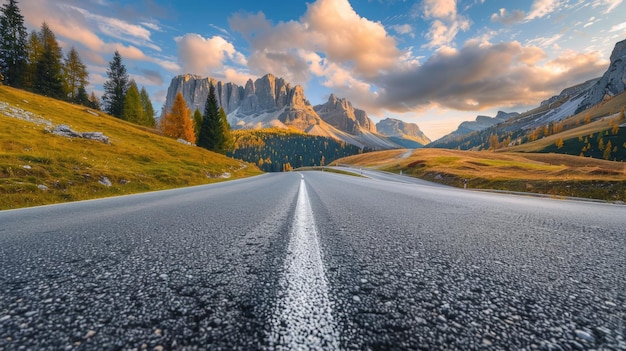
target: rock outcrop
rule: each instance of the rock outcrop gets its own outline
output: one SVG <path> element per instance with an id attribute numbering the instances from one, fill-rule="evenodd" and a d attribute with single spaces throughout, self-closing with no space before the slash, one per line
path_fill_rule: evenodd
<path id="1" fill-rule="evenodd" d="M 53 134 L 70 138 L 81 138 L 93 140 L 101 142 L 106 144 L 110 144 L 109 138 L 101 132 L 77 132 L 73 130 L 67 125 L 62 124 L 55 127 L 52 131 Z"/>
<path id="2" fill-rule="evenodd" d="M 432 141 L 422 132 L 417 124 L 413 123 L 408 123 L 397 119 L 387 118 L 382 120 L 376 124 L 376 128 L 379 133 L 386 136 L 412 140 L 422 145 L 426 145 Z"/>
<path id="3" fill-rule="evenodd" d="M 576 113 L 580 112 L 601 102 L 606 99 L 610 98 L 623 92 L 626 90 L 626 40 L 616 43 L 611 55 L 609 68 L 604 74 L 591 88 L 584 99 L 580 104 L 576 110 Z"/>
<path id="4" fill-rule="evenodd" d="M 370 119 L 365 111 L 353 107 L 350 101 L 344 98 L 338 98 L 333 94 L 331 94 L 327 102 L 323 104 L 315 106 L 315 110 L 317 113 L 323 120 L 342 131 L 355 135 L 361 133 L 363 130 L 374 133 L 376 132 L 376 126 Z"/>

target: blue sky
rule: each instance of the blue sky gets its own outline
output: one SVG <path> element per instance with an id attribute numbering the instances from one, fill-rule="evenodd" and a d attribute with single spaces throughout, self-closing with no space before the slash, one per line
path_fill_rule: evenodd
<path id="1" fill-rule="evenodd" d="M 74 45 L 90 72 L 90 89 L 101 95 L 108 64 L 115 50 L 119 51 L 132 77 L 149 91 L 156 109 L 161 109 L 171 78 L 178 74 L 192 73 L 242 84 L 270 72 L 302 87 L 312 104 L 323 103 L 331 92 L 349 99 L 356 107 L 364 109 L 376 121 L 388 116 L 417 123 L 432 140 L 454 130 L 461 121 L 473 119 L 479 114 L 493 116 L 498 110 L 523 112 L 567 87 L 601 75 L 606 70 L 613 44 L 626 38 L 626 5 L 620 0 L 539 0 L 528 1 L 474 0 L 378 0 L 256 1 L 72 0 L 20 0 L 19 4 L 29 30 L 38 29 L 44 20 L 51 27 L 65 51 Z"/>

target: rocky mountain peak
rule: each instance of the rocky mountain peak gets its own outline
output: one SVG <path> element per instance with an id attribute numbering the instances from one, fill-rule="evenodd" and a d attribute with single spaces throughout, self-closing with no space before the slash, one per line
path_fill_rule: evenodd
<path id="1" fill-rule="evenodd" d="M 386 118 L 377 123 L 376 127 L 379 133 L 386 136 L 401 138 L 412 140 L 424 146 L 432 141 L 422 132 L 417 124 L 405 122 L 404 121 L 392 118 Z"/>
<path id="2" fill-rule="evenodd" d="M 333 126 L 341 130 L 351 134 L 359 134 L 363 130 L 374 133 L 376 132 L 376 127 L 365 111 L 353 107 L 350 101 L 344 98 L 339 98 L 333 94 L 330 94 L 328 101 L 324 104 L 318 105 L 314 107 L 315 110 L 322 119 Z"/>
<path id="3" fill-rule="evenodd" d="M 576 113 L 580 112 L 603 101 L 621 93 L 626 90 L 626 39 L 617 43 L 616 44 L 611 54 L 609 67 L 602 77 L 592 86 L 584 99 L 580 104 L 576 110 Z"/>

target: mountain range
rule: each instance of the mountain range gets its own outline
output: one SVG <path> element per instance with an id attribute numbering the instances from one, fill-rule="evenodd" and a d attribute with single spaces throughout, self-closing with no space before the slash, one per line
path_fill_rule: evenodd
<path id="1" fill-rule="evenodd" d="M 353 107 L 350 101 L 331 94 L 326 103 L 314 106 L 306 99 L 303 88 L 299 85 L 292 85 L 281 78 L 268 74 L 254 81 L 249 79 L 243 87 L 236 84 L 190 74 L 174 76 L 169 87 L 163 111 L 171 109 L 175 97 L 180 91 L 191 111 L 199 110 L 203 112 L 211 83 L 215 87 L 218 104 L 226 113 L 233 129 L 255 129 L 273 127 L 297 129 L 311 135 L 328 137 L 363 148 L 380 149 L 402 148 L 409 144 L 413 147 L 420 147 L 431 141 L 419 130 L 417 125 L 398 121 L 395 128 L 384 127 L 381 133 L 365 111 Z"/>
<path id="2" fill-rule="evenodd" d="M 518 135 L 538 128 L 562 121 L 567 118 L 575 115 L 600 104 L 626 91 L 626 40 L 616 43 L 611 55 L 609 67 L 601 77 L 589 80 L 564 89 L 560 93 L 541 102 L 539 106 L 523 113 L 506 113 L 501 111 L 494 117 L 478 116 L 475 121 L 461 123 L 457 130 L 435 141 L 427 146 L 434 147 L 459 148 L 464 149 L 476 147 L 475 143 L 468 140 L 478 132 L 487 132 L 497 134 L 513 133 Z"/>

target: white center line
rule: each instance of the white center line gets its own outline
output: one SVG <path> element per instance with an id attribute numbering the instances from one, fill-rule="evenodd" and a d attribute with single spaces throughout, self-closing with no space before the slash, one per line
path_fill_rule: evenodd
<path id="1" fill-rule="evenodd" d="M 329 298 L 328 286 L 320 250 L 317 231 L 314 221 L 304 179 L 301 179 L 295 214 L 285 261 L 284 274 L 280 280 L 280 288 L 283 293 L 279 296 L 275 312 L 272 317 L 272 331 L 269 338 L 271 348 L 278 350 L 339 350 L 339 336 L 332 313 L 333 305 Z"/>

